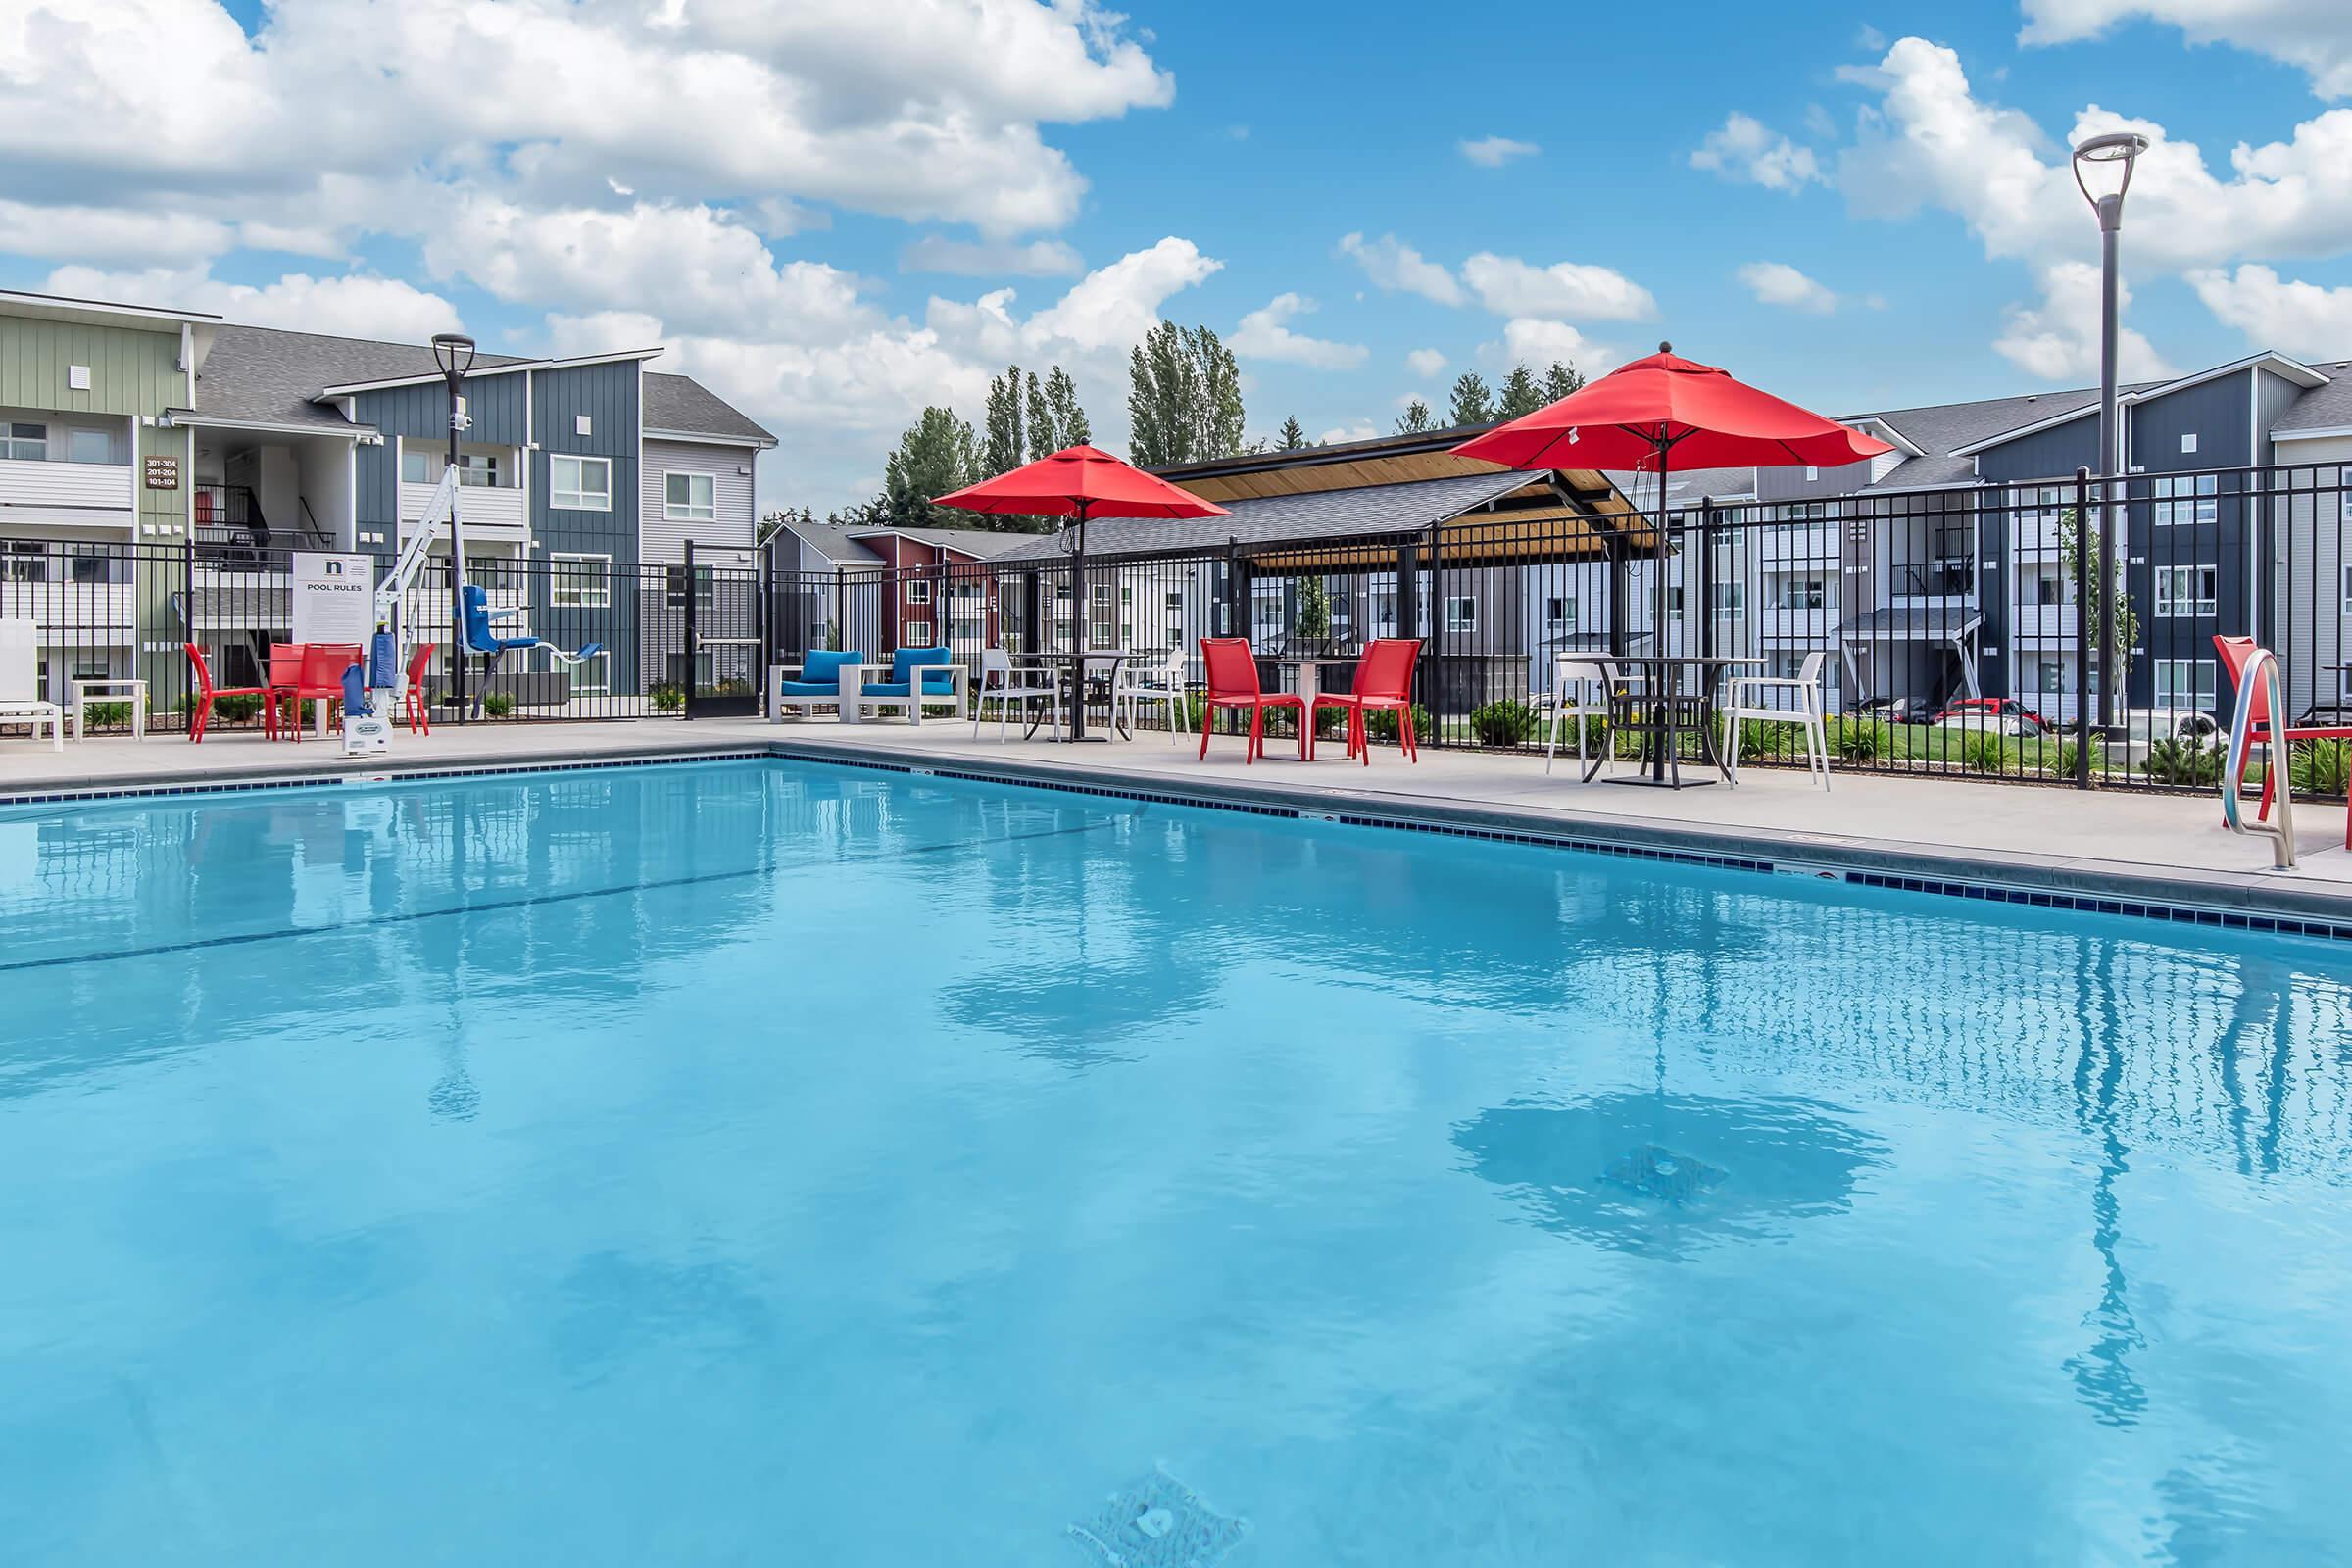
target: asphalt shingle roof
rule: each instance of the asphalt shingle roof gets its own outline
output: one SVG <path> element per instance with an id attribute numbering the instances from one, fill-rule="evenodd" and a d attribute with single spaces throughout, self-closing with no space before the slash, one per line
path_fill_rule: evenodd
<path id="1" fill-rule="evenodd" d="M 195 413 L 220 417 L 348 431 L 353 427 L 336 409 L 311 401 L 327 385 L 437 372 L 428 347 L 229 324 L 219 327 L 198 376 Z M 484 368 L 516 363 L 515 356 L 478 355 L 476 364 Z"/>
<path id="2" fill-rule="evenodd" d="M 687 375 L 647 371 L 643 377 L 643 423 L 649 429 L 718 435 L 774 442 L 776 437 Z"/>
<path id="3" fill-rule="evenodd" d="M 2307 390 L 2272 423 L 2273 432 L 2340 428 L 2352 426 L 2352 362 L 2325 361 L 2305 361 L 2311 368 L 2331 378 L 2328 384 Z"/>
<path id="4" fill-rule="evenodd" d="M 852 538 L 853 529 L 833 524 L 793 522 L 787 525 L 796 536 L 837 564 L 879 567 L 883 559 L 871 549 Z"/>
<path id="5" fill-rule="evenodd" d="M 1529 485 L 1536 475 L 1506 470 L 1411 482 L 1286 496 L 1241 499 L 1225 503 L 1231 515 L 1193 519 L 1103 518 L 1089 520 L 1087 541 L 1090 557 L 1214 548 L 1233 538 L 1250 545 L 1417 531 Z M 1065 554 L 1056 535 L 1043 535 L 1001 558 L 1007 560 L 1054 560 Z"/>

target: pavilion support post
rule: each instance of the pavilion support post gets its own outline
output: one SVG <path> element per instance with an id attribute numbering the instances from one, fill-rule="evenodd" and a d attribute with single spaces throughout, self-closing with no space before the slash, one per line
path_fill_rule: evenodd
<path id="1" fill-rule="evenodd" d="M 1401 638 L 1413 638 L 1421 621 L 1419 581 L 1420 552 L 1415 543 L 1409 541 L 1400 545 L 1397 554 L 1396 609 L 1396 623 L 1392 635 Z M 1428 706 L 1428 679 L 1425 661 L 1416 660 L 1414 664 L 1415 700 Z"/>

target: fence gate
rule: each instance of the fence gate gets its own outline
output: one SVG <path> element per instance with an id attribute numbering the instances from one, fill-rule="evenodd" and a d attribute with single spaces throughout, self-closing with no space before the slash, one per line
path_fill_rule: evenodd
<path id="1" fill-rule="evenodd" d="M 694 542 L 686 542 L 683 566 L 673 567 L 667 595 L 683 624 L 683 655 L 676 677 L 684 692 L 684 715 L 687 719 L 757 716 L 760 707 L 760 682 L 766 637 L 767 595 L 760 571 L 751 568 L 710 566 L 697 562 Z"/>

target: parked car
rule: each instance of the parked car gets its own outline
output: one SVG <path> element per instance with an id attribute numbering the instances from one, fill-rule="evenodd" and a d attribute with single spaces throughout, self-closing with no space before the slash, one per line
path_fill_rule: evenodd
<path id="1" fill-rule="evenodd" d="M 2030 737 L 2042 735 L 2053 728 L 2040 714 L 2011 698 L 1963 698 L 1948 702 L 1929 722 L 1941 726 L 1973 727 L 2003 734 Z"/>
<path id="2" fill-rule="evenodd" d="M 1916 698 L 1904 697 L 1878 697 L 1865 700 L 1850 710 L 1856 716 L 1905 724 L 1925 724 L 1930 722 L 1931 706 Z"/>
<path id="3" fill-rule="evenodd" d="M 2158 708 L 2132 710 L 2127 719 L 2127 732 L 2135 737 L 2212 740 L 2220 734 L 2219 722 L 2211 712 L 2185 708 Z"/>

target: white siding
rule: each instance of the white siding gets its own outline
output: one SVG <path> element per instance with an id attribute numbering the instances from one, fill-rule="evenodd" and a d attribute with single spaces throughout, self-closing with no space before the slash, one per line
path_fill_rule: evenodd
<path id="1" fill-rule="evenodd" d="M 643 443 L 641 514 L 641 557 L 647 564 L 681 563 L 687 538 L 694 538 L 699 557 L 709 557 L 713 564 L 749 566 L 757 529 L 752 472 L 757 455 L 751 448 L 649 439 Z M 709 521 L 672 520 L 667 514 L 665 477 L 671 471 L 706 473 L 714 477 L 715 520 Z M 745 552 L 741 562 L 715 552 Z"/>

